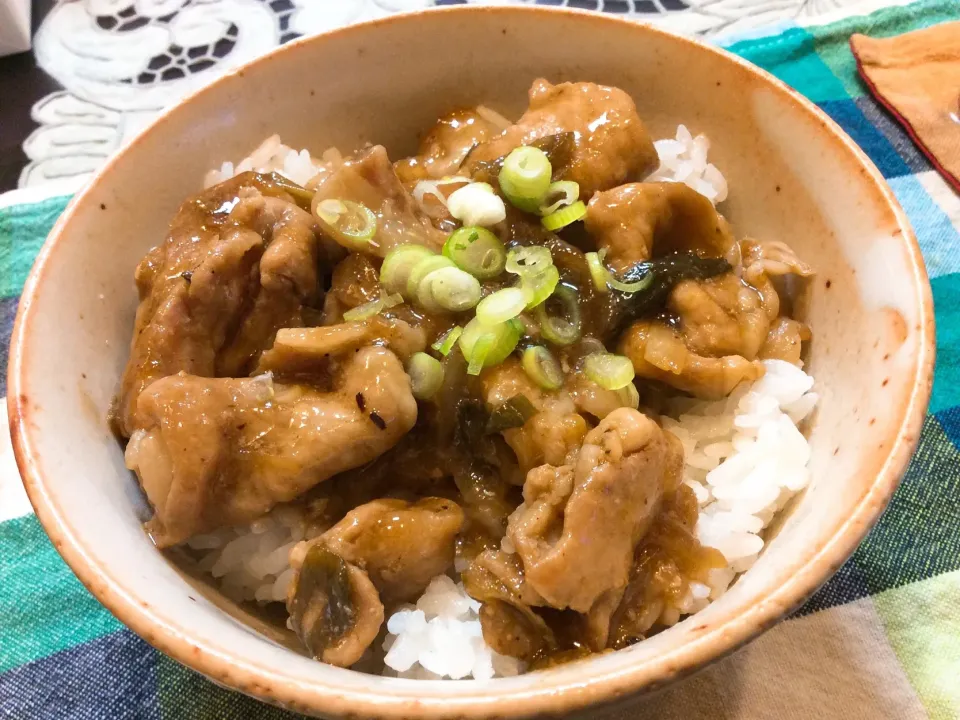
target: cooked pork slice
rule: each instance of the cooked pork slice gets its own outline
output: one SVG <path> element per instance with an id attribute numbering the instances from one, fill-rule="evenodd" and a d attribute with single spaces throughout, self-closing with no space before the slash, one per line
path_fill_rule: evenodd
<path id="1" fill-rule="evenodd" d="M 382 257 L 395 247 L 406 244 L 417 244 L 439 251 L 446 239 L 446 234 L 433 226 L 429 219 L 400 181 L 383 146 L 372 146 L 343 163 L 322 179 L 316 189 L 313 205 L 315 215 L 322 218 L 326 214 L 338 212 L 337 202 L 347 201 L 362 204 L 376 216 L 376 232 L 374 238 L 364 245 L 364 251 Z M 349 249 L 355 249 L 356 245 L 334 225 L 321 220 L 321 226 L 329 236 Z M 325 210 L 324 202 L 335 203 Z"/>
<path id="2" fill-rule="evenodd" d="M 712 357 L 699 355 L 688 348 L 680 332 L 674 328 L 655 321 L 639 321 L 631 325 L 620 340 L 619 352 L 631 359 L 637 377 L 655 380 L 703 399 L 716 400 L 727 396 L 741 382 L 754 380 L 763 375 L 763 365 L 757 361 L 751 361 L 739 355 Z"/>
<path id="3" fill-rule="evenodd" d="M 455 540 L 464 523 L 464 512 L 451 500 L 431 497 L 412 502 L 391 498 L 378 499 L 355 508 L 329 530 L 311 542 L 322 544 L 341 557 L 365 571 L 387 604 L 414 601 L 424 591 L 432 578 L 445 573 L 454 566 Z"/>
<path id="4" fill-rule="evenodd" d="M 596 192 L 614 187 L 627 180 L 643 178 L 658 166 L 657 153 L 629 95 L 619 89 L 587 82 L 552 84 L 543 79 L 537 79 L 529 90 L 529 108 L 516 124 L 504 130 L 502 134 L 478 146 L 470 153 L 464 166 L 464 173 L 469 174 L 505 156 L 518 146 L 534 144 L 552 136 L 570 138 L 551 158 L 554 168 L 554 179 L 572 180 L 579 184 L 581 198 L 586 200 Z"/>
<path id="5" fill-rule="evenodd" d="M 130 355 L 122 382 L 117 415 L 119 429 L 127 437 L 137 428 L 134 421 L 139 396 L 153 381 L 179 372 L 206 377 L 249 369 L 258 353 L 271 345 L 277 327 L 298 324 L 302 305 L 320 297 L 316 271 L 317 260 L 323 257 L 337 258 L 339 252 L 322 241 L 309 214 L 296 205 L 286 185 L 277 177 L 245 172 L 186 201 L 173 221 L 167 238 L 141 261 L 135 275 L 140 297 Z"/>
<path id="6" fill-rule="evenodd" d="M 287 605 L 292 627 L 312 655 L 318 659 L 336 666 L 348 667 L 357 662 L 379 633 L 384 617 L 384 609 L 376 589 L 367 574 L 321 544 L 309 545 L 305 543 L 291 551 L 291 563 L 295 576 L 289 591 Z"/>
<path id="7" fill-rule="evenodd" d="M 686 280 L 679 283 L 671 292 L 666 308 L 677 315 L 681 332 L 688 348 L 695 353 L 708 357 L 739 355 L 750 361 L 756 358 L 779 311 L 779 299 L 773 287 L 766 283 L 763 293 L 746 283 L 732 272 L 705 280 Z"/>
<path id="8" fill-rule="evenodd" d="M 656 515 L 663 489 L 667 445 L 662 432 L 655 422 L 634 409 L 622 408 L 610 414 L 586 435 L 579 453 L 572 463 L 560 466 L 544 465 L 529 472 L 524 487 L 524 501 L 510 518 L 507 533 L 522 561 L 526 581 L 552 607 L 587 612 L 604 593 L 627 584 L 635 547 Z"/>
<path id="9" fill-rule="evenodd" d="M 397 173 L 403 182 L 411 183 L 424 179 L 438 179 L 456 175 L 467 156 L 474 147 L 489 140 L 500 133 L 503 128 L 495 124 L 476 109 L 458 109 L 439 119 L 432 129 L 428 131 L 421 142 L 416 155 L 397 162 L 396 167 Z"/>
<path id="10" fill-rule="evenodd" d="M 585 223 L 586 230 L 594 239 L 598 247 L 607 250 L 605 260 L 615 271 L 622 272 L 640 262 L 678 252 L 692 252 L 705 257 L 727 258 L 732 264 L 738 260 L 739 250 L 728 224 L 705 197 L 681 183 L 630 183 L 595 195 L 589 203 Z"/>
<path id="11" fill-rule="evenodd" d="M 408 377 L 396 356 L 385 348 L 367 347 L 349 356 L 333 374 L 330 388 L 274 383 L 268 375 L 247 379 L 209 378 L 181 374 L 158 380 L 145 391 L 138 406 L 137 426 L 143 428 L 131 438 L 126 455 L 128 466 L 137 471 L 143 487 L 156 513 L 146 527 L 161 548 L 179 543 L 193 535 L 223 526 L 247 523 L 266 512 L 276 503 L 289 501 L 337 473 L 366 464 L 395 445 L 416 422 L 417 408 Z"/>

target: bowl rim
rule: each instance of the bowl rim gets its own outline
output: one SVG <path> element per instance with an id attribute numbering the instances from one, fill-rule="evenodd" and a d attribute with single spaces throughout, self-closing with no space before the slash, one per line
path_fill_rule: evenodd
<path id="1" fill-rule="evenodd" d="M 37 517 L 59 553 L 88 590 L 123 623 L 161 652 L 215 681 L 265 701 L 308 713 L 371 718 L 517 717 L 560 713 L 612 702 L 629 695 L 658 688 L 728 654 L 766 630 L 807 599 L 849 557 L 886 507 L 916 448 L 932 388 L 935 353 L 935 332 L 932 294 L 920 248 L 905 213 L 875 165 L 847 134 L 812 102 L 761 68 L 723 49 L 652 26 L 601 13 L 564 8 L 517 6 L 451 6 L 398 14 L 294 40 L 232 70 L 168 108 L 138 136 L 109 160 L 71 201 L 42 246 L 22 291 L 10 347 L 7 405 L 12 446 L 21 477 Z M 50 494 L 35 453 L 24 359 L 33 298 L 39 294 L 50 257 L 68 240 L 66 231 L 71 219 L 109 173 L 114 164 L 148 134 L 157 132 L 180 107 L 254 66 L 309 44 L 335 36 L 363 35 L 380 26 L 417 22 L 424 12 L 455 15 L 483 13 L 534 22 L 548 14 L 564 14 L 605 27 L 628 27 L 639 35 L 652 34 L 696 52 L 712 54 L 717 61 L 736 64 L 818 120 L 835 145 L 853 157 L 895 221 L 907 248 L 911 285 L 919 304 L 918 351 L 912 386 L 903 408 L 900 425 L 874 480 L 836 532 L 786 581 L 743 611 L 700 636 L 620 672 L 603 674 L 560 684 L 549 682 L 552 671 L 542 671 L 533 688 L 494 692 L 491 684 L 450 684 L 450 692 L 416 696 L 390 694 L 389 690 L 346 690 L 328 681 L 306 683 L 283 674 L 282 668 L 268 667 L 204 646 L 154 614 L 152 609 L 127 591 L 123 583 L 93 557 L 68 522 L 67 515 Z M 424 681 L 408 681 L 428 690 Z"/>

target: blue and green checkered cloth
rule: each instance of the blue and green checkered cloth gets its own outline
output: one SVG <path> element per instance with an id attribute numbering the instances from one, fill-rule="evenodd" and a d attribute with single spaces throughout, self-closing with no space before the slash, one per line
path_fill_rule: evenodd
<path id="1" fill-rule="evenodd" d="M 777 34 L 740 40 L 727 49 L 769 70 L 815 102 L 859 143 L 888 180 L 916 230 L 932 282 L 938 332 L 938 362 L 932 400 L 916 456 L 883 518 L 842 569 L 795 615 L 734 656 L 628 710 L 617 711 L 617 717 L 684 718 L 960 718 L 960 347 L 960 201 L 894 120 L 872 98 L 858 76 L 847 41 L 852 32 L 885 37 L 960 17 L 959 0 L 929 0 L 819 27 L 786 27 Z M 147 720 L 292 718 L 296 716 L 220 688 L 160 654 L 119 623 L 89 595 L 58 556 L 32 514 L 0 522 L 0 719 Z M 5 382 L 6 348 L 19 293 L 34 256 L 68 198 L 0 209 L 0 326 L 2 338 L 0 385 Z"/>

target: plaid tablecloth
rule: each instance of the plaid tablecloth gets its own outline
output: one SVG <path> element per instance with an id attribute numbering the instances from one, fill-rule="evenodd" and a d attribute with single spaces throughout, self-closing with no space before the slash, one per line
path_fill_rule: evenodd
<path id="1" fill-rule="evenodd" d="M 914 224 L 932 281 L 938 332 L 938 363 L 932 401 L 916 456 L 882 520 L 839 573 L 791 618 L 733 656 L 616 716 L 676 720 L 735 718 L 953 719 L 960 716 L 960 201 L 868 92 L 857 76 L 847 40 L 852 32 L 887 36 L 960 17 L 958 0 L 928 0 L 820 27 L 781 27 L 778 34 L 742 39 L 728 48 L 769 70 L 817 103 L 864 148 L 889 182 Z M 291 718 L 295 716 L 215 686 L 157 652 L 114 619 L 82 587 L 51 546 L 18 488 L 8 439 L 0 440 L 0 667 L 0 719 L 74 720 Z M 36 252 L 68 198 L 53 198 L 37 203 L 0 207 L 0 363 L 5 377 L 6 348 L 19 292 Z"/>

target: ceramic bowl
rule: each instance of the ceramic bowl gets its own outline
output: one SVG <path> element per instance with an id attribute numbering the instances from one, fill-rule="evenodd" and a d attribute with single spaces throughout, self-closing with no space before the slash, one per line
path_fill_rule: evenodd
<path id="1" fill-rule="evenodd" d="M 557 713 L 618 701 L 663 685 L 723 656 L 771 626 L 810 595 L 848 558 L 885 507 L 916 445 L 930 390 L 934 355 L 932 299 L 920 252 L 904 214 L 876 168 L 830 119 L 779 81 L 725 52 L 644 26 L 599 15 L 521 7 L 470 7 L 392 17 L 292 43 L 228 75 L 171 110 L 110 162 L 67 209 L 47 241 L 24 290 L 12 348 L 9 376 L 9 415 L 17 461 L 38 516 L 58 550 L 91 592 L 122 621 L 158 649 L 225 686 L 304 713 L 372 718 L 507 717 Z M 792 507 L 756 565 L 711 607 L 637 646 L 540 673 L 488 682 L 427 682 L 377 677 L 317 663 L 258 632 L 223 610 L 214 593 L 201 594 L 153 547 L 141 528 L 143 504 L 105 419 L 127 356 L 137 301 L 132 275 L 139 258 L 161 239 L 179 203 L 200 187 L 205 170 L 244 155 L 274 131 L 293 147 L 354 149 L 369 141 L 383 143 L 395 158 L 414 150 L 418 136 L 446 110 L 482 102 L 512 117 L 522 112 L 530 82 L 540 75 L 552 80 L 588 80 L 619 86 L 631 94 L 655 137 L 672 136 L 679 122 L 713 140 L 712 160 L 729 179 L 730 198 L 722 208 L 740 234 L 784 240 L 819 270 L 804 312 L 815 333 L 807 361 L 822 399 L 810 432 L 812 484 Z"/>

